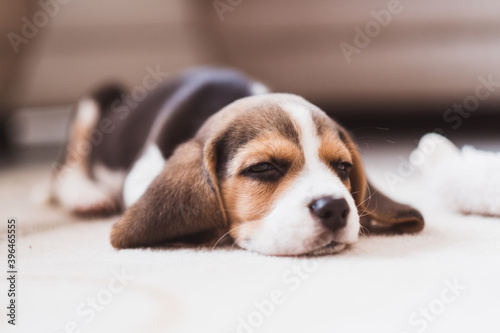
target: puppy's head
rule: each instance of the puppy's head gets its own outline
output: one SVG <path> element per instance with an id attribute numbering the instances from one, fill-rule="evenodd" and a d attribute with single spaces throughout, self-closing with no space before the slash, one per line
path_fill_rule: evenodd
<path id="1" fill-rule="evenodd" d="M 180 146 L 167 162 L 164 170 L 155 180 L 138 202 L 128 209 L 121 220 L 114 226 L 111 237 L 112 245 L 119 248 L 153 245 L 198 236 L 211 237 L 227 231 L 240 247 L 270 255 L 291 255 L 333 253 L 356 241 L 359 233 L 361 216 L 368 228 L 383 225 L 399 231 L 419 231 L 424 225 L 420 214 L 411 207 L 395 203 L 369 186 L 365 179 L 361 161 L 355 146 L 344 129 L 318 108 L 298 96 L 282 94 L 270 94 L 242 99 L 230 105 L 209 119 L 192 140 Z"/>

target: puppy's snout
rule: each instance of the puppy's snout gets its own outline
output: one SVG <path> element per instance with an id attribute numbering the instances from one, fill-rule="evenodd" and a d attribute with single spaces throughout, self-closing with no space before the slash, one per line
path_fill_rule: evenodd
<path id="1" fill-rule="evenodd" d="M 325 197 L 313 201 L 309 206 L 309 208 L 314 216 L 320 219 L 320 220 L 324 225 L 326 227 L 333 231 L 336 231 L 346 226 L 347 221 L 347 217 L 350 211 L 349 206 L 347 202 L 344 198 L 337 199 L 330 197 Z"/>

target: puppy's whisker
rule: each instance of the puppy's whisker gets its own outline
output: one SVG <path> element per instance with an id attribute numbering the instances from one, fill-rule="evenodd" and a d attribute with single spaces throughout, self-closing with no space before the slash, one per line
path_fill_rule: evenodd
<path id="1" fill-rule="evenodd" d="M 363 208 L 363 206 L 368 200 L 368 204 L 365 206 L 364 207 L 368 207 L 372 197 L 375 194 L 371 194 L 356 206 L 358 208 L 360 208 L 361 205 Z"/>
<path id="2" fill-rule="evenodd" d="M 377 208 L 375 207 L 374 209 L 368 212 L 366 212 L 366 210 L 362 212 L 361 212 L 359 217 L 361 218 L 363 217 L 372 215 L 376 210 L 377 212 Z"/>
<path id="3" fill-rule="evenodd" d="M 360 229 L 359 231 L 360 235 L 365 236 L 367 235 L 369 231 L 368 228 L 364 227 L 366 226 L 360 225 Z"/>
<path id="4" fill-rule="evenodd" d="M 245 224 L 257 223 L 259 221 L 250 221 L 238 226 L 231 229 L 227 232 L 222 235 L 216 242 L 213 246 L 212 249 L 213 251 L 215 248 L 222 239 L 233 231 L 244 226 L 245 226 Z M 234 240 L 236 241 L 235 242 L 239 239 L 238 238 Z"/>
<path id="5" fill-rule="evenodd" d="M 368 207 L 367 205 L 360 213 L 359 211 L 359 218 L 362 218 L 366 216 L 370 216 L 372 214 L 377 211 L 377 206 L 372 210 L 368 212 L 367 213 Z"/>

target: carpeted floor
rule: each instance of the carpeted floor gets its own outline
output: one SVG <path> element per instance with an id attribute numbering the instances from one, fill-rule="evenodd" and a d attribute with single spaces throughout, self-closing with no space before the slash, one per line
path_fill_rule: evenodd
<path id="1" fill-rule="evenodd" d="M 427 189 L 416 173 L 411 172 L 393 188 L 385 180 L 388 171 L 397 173 L 402 159 L 407 159 L 414 143 L 391 145 L 380 143 L 362 147 L 366 164 L 372 179 L 391 196 L 412 204 L 423 211 L 427 223 L 423 233 L 411 236 L 363 236 L 355 246 L 337 255 L 314 258 L 290 258 L 268 257 L 229 247 L 214 249 L 144 249 L 116 251 L 109 244 L 108 235 L 115 218 L 86 221 L 74 219 L 58 209 L 39 205 L 40 192 L 47 184 L 50 165 L 49 158 L 40 158 L 33 162 L 10 163 L 0 171 L 0 206 L 2 222 L 0 226 L 0 266 L 5 272 L 7 218 L 17 218 L 18 243 L 18 320 L 15 329 L 6 323 L 7 283 L 4 278 L 0 284 L 2 303 L 0 331 L 17 332 L 285 332 L 498 332 L 500 328 L 500 218 L 464 216 L 448 211 L 437 197 Z M 497 142 L 486 142 L 482 149 L 498 147 Z"/>

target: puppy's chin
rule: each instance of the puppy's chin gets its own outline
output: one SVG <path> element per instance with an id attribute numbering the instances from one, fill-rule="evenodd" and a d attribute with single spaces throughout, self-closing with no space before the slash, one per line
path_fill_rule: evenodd
<path id="1" fill-rule="evenodd" d="M 240 248 L 245 249 L 262 254 L 266 255 L 282 257 L 296 257 L 307 256 L 305 257 L 312 256 L 322 256 L 335 254 L 340 252 L 347 248 L 351 244 L 345 243 L 339 243 L 332 241 L 324 245 L 316 248 L 312 250 L 306 252 L 290 253 L 285 253 L 281 252 L 279 253 L 269 253 L 261 251 L 257 249 L 251 248 L 242 244 L 237 244 Z"/>
<path id="2" fill-rule="evenodd" d="M 344 250 L 347 246 L 347 245 L 348 244 L 344 243 L 331 242 L 325 246 L 304 254 L 306 256 L 320 256 L 333 254 L 338 253 Z"/>

